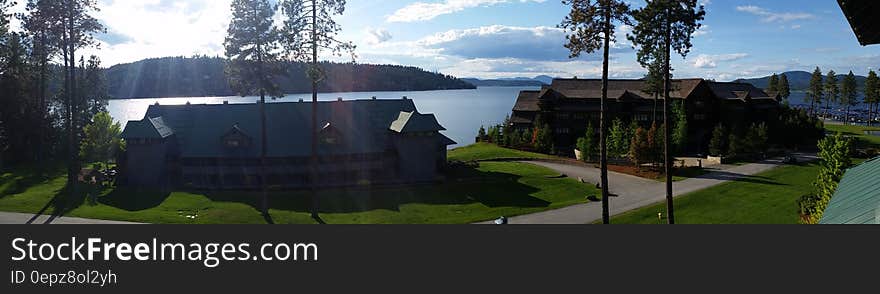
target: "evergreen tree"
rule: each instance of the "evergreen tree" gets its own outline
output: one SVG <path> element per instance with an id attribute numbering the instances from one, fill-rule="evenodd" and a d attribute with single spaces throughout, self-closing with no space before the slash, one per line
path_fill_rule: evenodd
<path id="1" fill-rule="evenodd" d="M 844 76 L 841 85 L 841 91 L 840 102 L 845 108 L 845 118 L 844 123 L 849 125 L 849 120 L 850 108 L 858 104 L 858 97 L 857 82 L 854 74 L 851 70 L 848 75 Z"/>
<path id="2" fill-rule="evenodd" d="M 553 135 L 549 125 L 545 123 L 541 128 L 537 128 L 535 144 L 535 149 L 541 153 L 550 154 L 553 150 L 554 145 L 553 140 Z"/>
<path id="3" fill-rule="evenodd" d="M 682 103 L 675 105 L 673 111 L 676 117 L 674 130 L 672 136 L 672 140 L 674 148 L 677 152 L 684 152 L 687 146 L 688 138 L 688 120 L 686 108 L 683 100 Z"/>
<path id="4" fill-rule="evenodd" d="M 874 70 L 870 70 L 868 74 L 865 84 L 865 102 L 869 107 L 869 126 L 872 126 L 877 116 L 877 106 L 880 101 L 880 79 Z"/>
<path id="5" fill-rule="evenodd" d="M 674 224 L 674 212 L 672 182 L 672 165 L 670 137 L 669 106 L 671 87 L 671 74 L 670 57 L 673 51 L 685 58 L 691 50 L 693 34 L 700 28 L 706 13 L 702 5 L 699 5 L 697 0 L 648 0 L 643 8 L 637 10 L 633 14 L 638 23 L 633 29 L 629 37 L 635 46 L 639 47 L 637 59 L 643 66 L 654 60 L 660 59 L 664 61 L 664 92 L 664 161 L 666 178 L 667 212 L 669 224 Z"/>
<path id="6" fill-rule="evenodd" d="M 631 160 L 640 171 L 642 164 L 646 162 L 651 160 L 650 155 L 652 151 L 650 147 L 647 132 L 642 128 L 640 127 L 635 129 L 635 134 L 632 138 L 630 146 L 630 150 L 629 154 Z"/>
<path id="7" fill-rule="evenodd" d="M 488 137 L 487 132 L 485 127 L 481 125 L 478 131 L 478 141 L 483 142 L 483 141 L 487 141 Z"/>
<path id="8" fill-rule="evenodd" d="M 786 74 L 782 74 L 780 77 L 779 83 L 778 90 L 779 95 L 783 98 L 785 103 L 788 104 L 788 100 L 791 94 L 791 89 L 789 81 Z"/>
<path id="9" fill-rule="evenodd" d="M 629 142 L 632 140 L 629 136 L 629 132 L 626 126 L 620 118 L 616 118 L 612 123 L 609 136 L 608 143 L 608 148 L 610 155 L 616 158 L 623 158 L 629 150 Z"/>
<path id="10" fill-rule="evenodd" d="M 627 25 L 631 23 L 631 11 L 629 6 L 625 1 L 617 0 L 563 0 L 563 5 L 571 5 L 571 10 L 559 26 L 567 31 L 567 40 L 565 47 L 569 49 L 571 58 L 579 57 L 583 53 L 589 54 L 602 50 L 603 54 L 602 87 L 602 94 L 600 100 L 600 115 L 599 134 L 600 156 L 600 181 L 603 215 L 603 223 L 610 224 L 610 213 L 608 183 L 607 152 L 607 124 L 606 101 L 608 97 L 608 87 L 610 44 L 614 41 L 614 33 L 617 23 Z"/>
<path id="11" fill-rule="evenodd" d="M 274 9 L 268 0 L 234 0 L 231 5 L 232 17 L 224 43 L 226 55 L 229 59 L 226 69 L 230 84 L 241 96 L 260 94 L 259 112 L 261 123 L 260 178 L 262 199 L 261 209 L 264 217 L 268 217 L 268 179 L 266 170 L 268 150 L 267 125 L 267 120 L 265 107 L 267 94 L 273 97 L 282 97 L 277 85 L 273 81 L 274 77 L 280 75 L 278 44 L 279 40 L 279 34 L 273 23 Z"/>
<path id="12" fill-rule="evenodd" d="M 728 135 L 726 130 L 722 124 L 718 124 L 713 131 L 709 146 L 710 155 L 715 156 L 725 156 L 728 144 Z"/>
<path id="13" fill-rule="evenodd" d="M 840 89 L 836 72 L 830 69 L 825 80 L 825 84 L 826 94 L 824 114 L 825 118 L 828 119 L 828 112 L 831 107 L 831 103 L 839 103 Z"/>
<path id="14" fill-rule="evenodd" d="M 769 81 L 767 91 L 772 92 L 778 92 L 779 90 L 779 81 L 780 83 L 779 77 L 775 72 L 769 79 Z"/>
<path id="15" fill-rule="evenodd" d="M 818 66 L 814 71 L 811 77 L 808 90 L 808 94 L 810 98 L 810 116 L 816 116 L 815 106 L 819 104 L 820 108 L 822 103 L 825 98 L 825 88 L 821 69 Z"/>
<path id="16" fill-rule="evenodd" d="M 318 60 L 320 51 L 328 52 L 335 56 L 350 55 L 353 61 L 355 57 L 355 45 L 351 42 L 340 41 L 337 36 L 342 29 L 333 18 L 344 13 L 346 0 L 284 0 L 280 3 L 284 25 L 282 32 L 282 38 L 287 56 L 290 60 L 309 63 L 305 74 L 312 81 L 311 154 L 309 173 L 312 190 L 312 217 L 317 219 L 319 202 L 317 194 L 318 134 L 317 107 L 318 101 L 318 84 L 326 77 L 326 73 L 319 64 Z"/>
<path id="17" fill-rule="evenodd" d="M 592 123 L 588 123 L 584 137 L 579 139 L 578 144 L 578 150 L 581 152 L 583 161 L 588 162 L 592 161 L 595 156 L 596 152 L 596 145 L 595 137 L 596 137 L 594 128 Z"/>

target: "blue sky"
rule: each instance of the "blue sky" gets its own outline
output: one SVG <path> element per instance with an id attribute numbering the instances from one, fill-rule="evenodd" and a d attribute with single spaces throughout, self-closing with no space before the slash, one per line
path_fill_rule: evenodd
<path id="1" fill-rule="evenodd" d="M 412 65 L 461 77 L 497 78 L 504 77 L 532 77 L 537 75 L 595 77 L 600 75 L 601 64 L 596 54 L 570 61 L 563 46 L 565 33 L 555 27 L 569 10 L 558 0 L 349 0 L 345 14 L 338 19 L 343 28 L 342 38 L 358 44 L 358 62 Z M 708 13 L 704 25 L 695 38 L 693 51 L 685 59 L 675 58 L 676 77 L 702 77 L 723 80 L 761 76 L 791 70 L 811 70 L 817 66 L 843 73 L 853 70 L 856 74 L 864 74 L 870 69 L 880 67 L 880 46 L 860 47 L 835 1 L 775 0 L 771 1 L 703 0 Z M 130 62 L 150 57 L 199 54 L 222 55 L 222 43 L 229 17 L 229 0 L 99 0 L 101 11 L 95 15 L 109 27 L 109 33 L 101 37 L 101 50 L 95 52 L 109 65 Z M 614 78 L 640 78 L 645 72 L 635 61 L 635 54 L 625 37 L 626 27 L 617 30 L 618 42 L 614 46 L 611 73 Z M 644 1 L 630 0 L 632 6 L 639 7 Z"/>

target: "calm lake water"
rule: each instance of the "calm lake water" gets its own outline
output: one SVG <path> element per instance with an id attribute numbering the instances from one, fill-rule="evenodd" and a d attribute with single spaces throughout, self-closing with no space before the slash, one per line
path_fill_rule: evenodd
<path id="1" fill-rule="evenodd" d="M 320 101 L 333 101 L 340 97 L 346 100 L 359 99 L 369 99 L 374 96 L 381 99 L 400 99 L 404 96 L 412 99 L 421 113 L 434 113 L 442 125 L 447 129 L 444 133 L 462 146 L 472 144 L 480 126 L 501 123 L 506 115 L 510 114 L 519 92 L 523 90 L 534 90 L 539 88 L 529 87 L 483 87 L 473 90 L 451 90 L 408 92 L 366 92 L 344 93 L 323 93 L 318 96 Z M 108 108 L 111 115 L 124 126 L 128 121 L 143 119 L 149 105 L 157 103 L 164 105 L 182 105 L 188 102 L 194 104 L 221 104 L 225 101 L 232 103 L 255 103 L 260 97 L 235 97 L 200 97 L 110 100 Z M 292 94 L 270 102 L 295 102 L 300 100 L 311 101 L 311 94 Z"/>

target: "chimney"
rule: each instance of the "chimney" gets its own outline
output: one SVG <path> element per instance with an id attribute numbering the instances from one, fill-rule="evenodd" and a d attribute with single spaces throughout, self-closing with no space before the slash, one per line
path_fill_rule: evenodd
<path id="1" fill-rule="evenodd" d="M 297 101 L 301 103 L 304 102 L 304 99 L 301 98 Z"/>
<path id="2" fill-rule="evenodd" d="M 224 105 L 228 105 L 229 103 L 229 101 L 228 100 L 224 100 L 223 103 Z"/>
<path id="3" fill-rule="evenodd" d="M 343 100 L 343 98 L 342 97 L 338 97 L 337 100 L 338 102 L 342 102 Z"/>
<path id="4" fill-rule="evenodd" d="M 377 100 L 377 97 L 376 96 L 372 96 L 372 100 Z"/>
<path id="5" fill-rule="evenodd" d="M 407 96 L 403 96 L 402 98 L 403 100 L 407 100 L 409 98 Z"/>

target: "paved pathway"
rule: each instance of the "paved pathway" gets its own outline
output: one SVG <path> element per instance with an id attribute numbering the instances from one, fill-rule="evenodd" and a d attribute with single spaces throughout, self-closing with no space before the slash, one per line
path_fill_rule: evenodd
<path id="1" fill-rule="evenodd" d="M 611 216 L 665 201 L 665 183 L 612 172 L 609 172 L 610 202 L 610 212 Z M 673 183 L 674 196 L 676 197 L 718 185 L 730 181 L 742 179 L 777 167 L 782 165 L 782 160 L 778 158 L 740 166 L 719 166 L 711 173 L 682 181 Z M 584 224 L 602 220 L 601 202 L 592 202 L 548 211 L 514 217 L 509 218 L 510 224 Z M 535 162 L 527 162 L 549 168 L 574 178 L 582 178 L 588 182 L 595 183 L 599 181 L 599 169 L 578 165 L 572 165 L 561 163 Z M 811 161 L 816 159 L 815 155 L 807 154 L 798 154 L 798 161 Z"/>
<path id="2" fill-rule="evenodd" d="M 53 218 L 51 215 L 42 215 L 35 217 L 34 214 L 17 213 L 5 212 L 0 212 L 0 224 L 77 224 L 137 224 L 130 222 L 112 221 L 88 219 L 62 216 Z"/>

